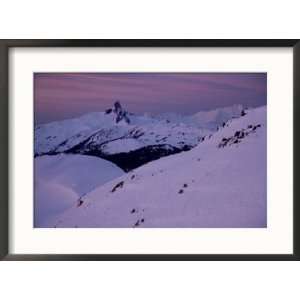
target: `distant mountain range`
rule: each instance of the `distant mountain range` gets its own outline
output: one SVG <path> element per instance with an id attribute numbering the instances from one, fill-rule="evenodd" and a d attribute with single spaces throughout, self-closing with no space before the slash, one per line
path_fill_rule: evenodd
<path id="1" fill-rule="evenodd" d="M 225 125 L 228 120 L 241 116 L 244 108 L 240 105 L 216 109 L 217 110 L 199 112 L 191 116 L 185 116 L 173 113 L 164 114 L 153 116 L 148 114 L 142 115 L 136 115 L 126 111 L 119 102 L 116 102 L 112 108 L 108 108 L 105 112 L 98 112 L 87 114 L 78 118 L 54 122 L 42 125 L 36 126 L 35 131 L 35 157 L 45 155 L 55 155 L 61 153 L 81 154 L 95 156 L 111 161 L 127 172 L 148 162 L 162 157 L 188 150 L 196 146 L 220 127 Z"/>

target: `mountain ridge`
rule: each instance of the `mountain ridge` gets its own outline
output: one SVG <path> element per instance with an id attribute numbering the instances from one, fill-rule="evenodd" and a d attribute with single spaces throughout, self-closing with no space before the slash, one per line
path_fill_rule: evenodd
<path id="1" fill-rule="evenodd" d="M 199 116 L 195 122 L 192 117 L 184 117 L 179 121 L 171 121 L 167 119 L 158 119 L 153 117 L 130 114 L 117 102 L 114 108 L 102 112 L 89 114 L 74 119 L 56 122 L 37 126 L 35 130 L 35 156 L 50 155 L 55 155 L 59 153 L 72 153 L 96 156 L 110 160 L 114 162 L 115 155 L 132 152 L 141 153 L 144 157 L 145 151 L 149 152 L 149 158 L 151 158 L 151 152 L 156 152 L 155 158 L 172 154 L 191 149 L 200 143 L 206 135 L 210 134 L 214 131 L 226 121 L 241 114 L 242 106 L 236 106 L 218 110 L 224 116 L 213 121 L 213 117 L 207 117 L 205 122 L 201 125 L 199 121 Z M 212 115 L 212 112 L 205 112 L 203 116 L 208 114 Z M 130 170 L 132 166 L 127 166 L 126 171 Z M 161 150 L 159 155 L 158 147 Z M 140 163 L 144 162 L 143 158 Z M 224 111 L 228 112 L 224 115 Z"/>

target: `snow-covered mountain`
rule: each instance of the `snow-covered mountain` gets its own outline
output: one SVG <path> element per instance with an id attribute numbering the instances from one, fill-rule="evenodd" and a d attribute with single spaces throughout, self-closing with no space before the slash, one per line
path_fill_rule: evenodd
<path id="1" fill-rule="evenodd" d="M 80 198 L 97 187 L 101 185 L 125 174 L 122 170 L 112 163 L 103 159 L 89 156 L 60 154 L 53 156 L 44 156 L 35 158 L 35 209 L 35 227 L 47 227 L 55 222 L 60 214 L 76 205 L 80 205 Z"/>
<path id="2" fill-rule="evenodd" d="M 205 137 L 204 141 L 189 151 L 162 158 L 148 163 L 103 185 L 99 186 L 81 198 L 81 204 L 66 210 L 57 216 L 56 220 L 52 220 L 52 226 L 61 227 L 157 227 L 163 228 L 176 227 L 266 227 L 266 106 L 246 111 L 241 117 L 230 120 L 216 132 Z"/>
<path id="3" fill-rule="evenodd" d="M 164 113 L 152 117 L 160 120 L 168 120 L 173 123 L 181 123 L 195 127 L 208 129 L 212 130 L 216 130 L 219 126 L 231 119 L 241 116 L 243 109 L 243 105 L 232 105 L 234 106 L 218 108 L 213 110 L 207 111 L 201 111 L 195 114 L 189 116 L 181 115 L 177 113 Z"/>
<path id="4" fill-rule="evenodd" d="M 114 108 L 108 109 L 104 112 L 93 113 L 85 115 L 79 118 L 56 122 L 38 126 L 35 129 L 35 156 L 39 156 L 47 154 L 51 155 L 61 153 L 83 154 L 100 157 L 114 162 L 124 170 L 129 171 L 148 162 L 159 158 L 191 149 L 197 145 L 202 141 L 204 137 L 210 134 L 220 126 L 231 118 L 240 116 L 242 111 L 242 107 L 238 106 L 223 108 L 217 110 L 205 112 L 200 112 L 192 116 L 178 116 L 171 118 L 161 116 L 153 117 L 146 115 L 141 116 L 132 114 L 126 111 L 119 102 L 115 102 Z"/>

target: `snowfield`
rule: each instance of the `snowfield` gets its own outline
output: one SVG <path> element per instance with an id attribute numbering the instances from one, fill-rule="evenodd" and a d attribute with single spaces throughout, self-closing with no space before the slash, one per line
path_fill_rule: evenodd
<path id="1" fill-rule="evenodd" d="M 102 148 L 103 153 L 108 154 L 124 153 L 136 150 L 141 148 L 145 145 L 139 141 L 135 140 L 137 139 L 127 138 L 123 138 L 125 139 L 120 139 L 104 144 Z"/>
<path id="2" fill-rule="evenodd" d="M 59 215 L 63 212 L 75 206 L 76 207 L 81 196 L 97 187 L 118 177 L 124 175 L 123 171 L 112 163 L 99 158 L 79 155 L 70 155 L 61 154 L 52 156 L 35 157 L 35 227 L 53 227 Z"/>
<path id="3" fill-rule="evenodd" d="M 74 187 L 67 191 L 54 191 L 61 194 L 62 201 L 60 212 L 51 222 L 55 227 L 70 227 L 133 228 L 155 227 L 160 228 L 195 228 L 199 227 L 218 228 L 230 227 L 237 228 L 262 228 L 267 226 L 266 209 L 267 202 L 266 187 L 266 106 L 246 111 L 246 115 L 229 120 L 215 132 L 205 136 L 204 140 L 191 150 L 159 159 L 148 163 L 123 175 L 119 169 L 120 176 L 96 187 L 91 191 L 87 191 L 92 186 L 85 186 L 84 191 Z M 53 180 L 49 181 L 38 178 L 44 183 L 51 184 L 49 189 L 53 189 L 52 184 L 63 183 L 63 187 L 70 187 L 74 184 L 80 184 L 82 178 L 97 171 L 97 176 L 107 176 L 105 171 L 98 169 L 93 163 L 86 167 L 87 173 L 78 172 L 78 182 L 58 176 L 69 168 L 65 167 L 50 176 Z M 69 205 L 67 199 L 74 199 L 79 192 L 87 192 L 81 199 L 80 205 Z M 128 144 L 125 149 L 138 146 L 135 144 Z M 44 190 L 43 195 L 48 191 L 41 185 Z M 41 202 L 46 205 L 47 199 Z M 44 214 L 48 210 L 44 207 Z"/>

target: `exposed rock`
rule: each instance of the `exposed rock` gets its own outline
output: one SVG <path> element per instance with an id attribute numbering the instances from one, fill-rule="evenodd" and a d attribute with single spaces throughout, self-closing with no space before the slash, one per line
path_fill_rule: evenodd
<path id="1" fill-rule="evenodd" d="M 115 192 L 118 188 L 122 188 L 124 184 L 124 181 L 122 181 L 120 182 L 114 186 L 112 190 L 111 191 L 111 192 Z"/>
<path id="2" fill-rule="evenodd" d="M 121 102 L 116 101 L 114 104 L 114 108 L 113 111 L 116 115 L 116 123 L 118 123 L 123 120 L 127 123 L 129 124 L 130 122 L 130 120 L 128 116 L 128 112 L 123 109 L 120 103 Z"/>
<path id="3" fill-rule="evenodd" d="M 255 132 L 255 130 L 262 126 L 259 124 L 257 125 L 248 125 L 247 129 L 243 129 L 235 132 L 233 136 L 226 138 L 222 138 L 221 142 L 218 144 L 218 148 L 222 148 L 226 146 L 229 146 L 233 144 L 237 144 L 241 142 L 242 140 L 243 139 L 251 133 Z"/>
<path id="4" fill-rule="evenodd" d="M 77 207 L 79 207 L 85 202 L 81 199 L 78 199 L 77 202 Z"/>

